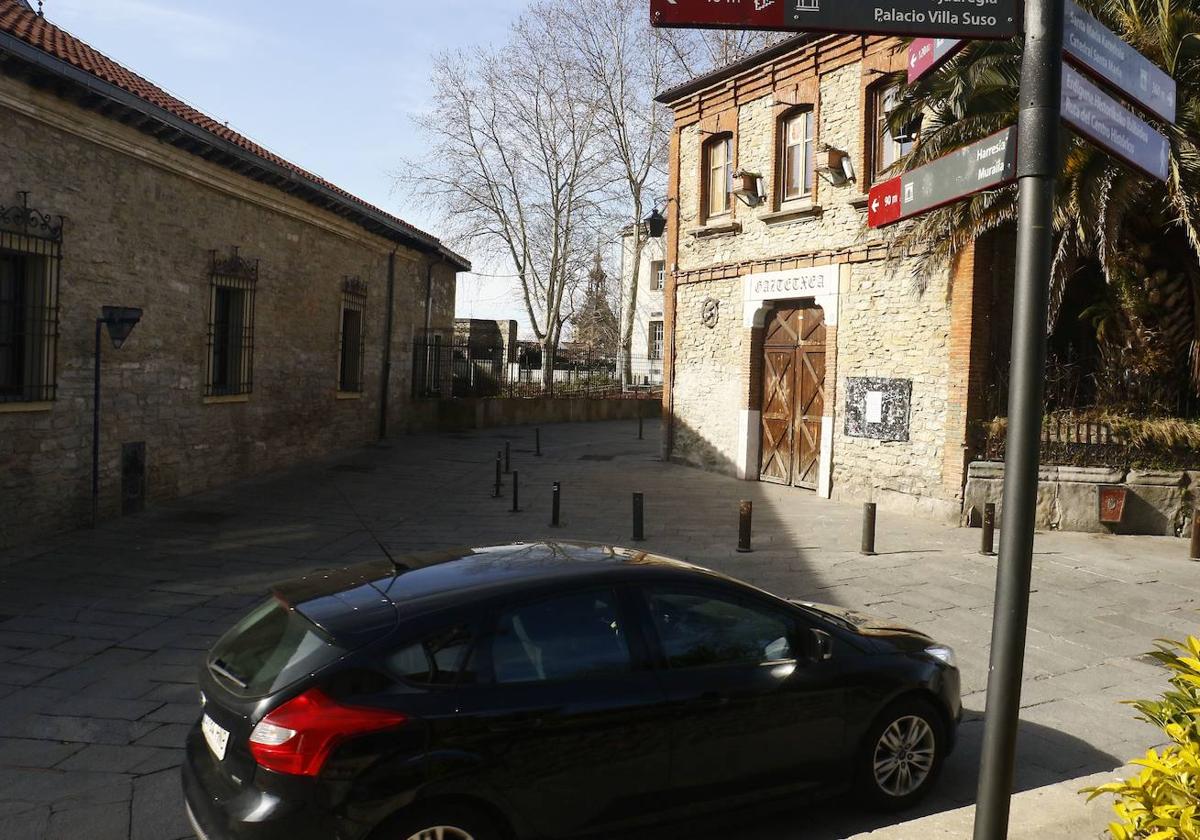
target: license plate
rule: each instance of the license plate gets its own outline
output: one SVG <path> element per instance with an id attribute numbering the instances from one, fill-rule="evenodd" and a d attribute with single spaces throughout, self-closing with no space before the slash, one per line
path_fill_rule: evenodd
<path id="1" fill-rule="evenodd" d="M 230 732 L 219 725 L 206 714 L 202 716 L 201 726 L 203 735 L 207 744 L 219 761 L 223 760 L 225 756 Z"/>

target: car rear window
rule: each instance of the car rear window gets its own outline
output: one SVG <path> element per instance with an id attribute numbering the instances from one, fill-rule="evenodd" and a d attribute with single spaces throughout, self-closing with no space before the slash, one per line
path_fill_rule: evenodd
<path id="1" fill-rule="evenodd" d="M 386 668 L 408 682 L 421 685 L 449 685 L 474 682 L 475 676 L 471 653 L 472 636 L 469 628 L 460 625 L 427 636 L 419 641 L 404 645 L 386 659 Z"/>
<path id="2" fill-rule="evenodd" d="M 272 599 L 257 607 L 217 641 L 208 660 L 209 668 L 225 686 L 235 693 L 244 696 L 260 696 L 280 690 L 303 676 L 335 661 L 347 653 L 346 649 L 336 644 L 303 616 Z"/>

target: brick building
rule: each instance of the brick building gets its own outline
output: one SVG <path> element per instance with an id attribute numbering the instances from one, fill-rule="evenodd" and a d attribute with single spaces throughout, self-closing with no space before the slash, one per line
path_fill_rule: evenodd
<path id="1" fill-rule="evenodd" d="M 982 241 L 941 276 L 924 277 L 924 292 L 914 290 L 915 257 L 888 253 L 885 238 L 865 225 L 866 195 L 872 182 L 906 151 L 911 138 L 887 130 L 884 120 L 894 94 L 885 74 L 904 68 L 904 56 L 896 41 L 877 37 L 804 35 L 666 92 L 660 98 L 676 115 L 670 156 L 666 303 L 666 448 L 673 459 L 738 475 L 814 489 L 826 497 L 866 500 L 955 520 L 960 514 L 964 479 L 996 350 L 1006 340 L 988 319 L 993 308 L 1004 312 L 1003 282 Z"/>
<path id="2" fill-rule="evenodd" d="M 100 512 L 104 516 L 370 441 L 407 427 L 412 417 L 411 372 L 414 334 L 452 327 L 456 274 L 470 265 L 431 236 L 289 163 L 161 90 L 45 20 L 20 0 L 0 0 L 0 244 L 0 546 L 86 521 L 90 511 L 94 330 L 103 305 L 142 307 L 144 315 L 123 348 L 115 351 L 105 338 L 102 359 Z"/>

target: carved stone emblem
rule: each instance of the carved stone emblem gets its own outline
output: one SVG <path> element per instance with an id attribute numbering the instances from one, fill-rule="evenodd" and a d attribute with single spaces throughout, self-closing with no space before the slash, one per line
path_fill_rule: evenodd
<path id="1" fill-rule="evenodd" d="M 703 325 L 710 329 L 714 328 L 717 324 L 719 319 L 719 311 L 720 301 L 712 297 L 707 297 L 703 302 L 701 308 L 701 320 Z"/>

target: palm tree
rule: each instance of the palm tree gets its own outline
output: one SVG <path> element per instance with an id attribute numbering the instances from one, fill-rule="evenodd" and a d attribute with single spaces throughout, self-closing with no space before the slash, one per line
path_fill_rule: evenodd
<path id="1" fill-rule="evenodd" d="M 1098 341 L 1112 363 L 1145 350 L 1146 341 L 1164 346 L 1181 382 L 1200 392 L 1200 145 L 1200 0 L 1079 0 L 1080 4 L 1140 52 L 1168 72 L 1178 82 L 1177 121 L 1171 126 L 1151 116 L 1146 119 L 1170 139 L 1169 180 L 1163 184 L 1133 171 L 1094 146 L 1064 130 L 1054 220 L 1057 247 L 1053 270 L 1050 331 L 1057 325 L 1068 284 L 1085 272 L 1099 272 L 1107 283 L 1107 297 L 1084 314 L 1096 322 Z M 1004 42 L 973 42 L 936 72 L 910 85 L 901 84 L 899 106 L 889 118 L 896 130 L 918 118 L 924 120 L 918 143 L 896 166 L 906 169 L 918 166 L 1017 122 L 1021 41 Z M 944 267 L 980 236 L 1015 224 L 1017 189 L 1013 184 L 931 212 L 896 231 L 893 246 L 923 252 L 913 277 L 920 292 L 930 271 Z"/>

